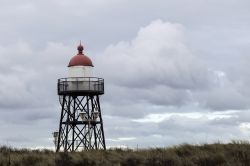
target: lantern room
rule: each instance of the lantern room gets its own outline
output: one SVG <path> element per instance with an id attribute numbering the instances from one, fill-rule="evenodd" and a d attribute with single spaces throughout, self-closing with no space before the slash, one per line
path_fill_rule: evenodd
<path id="1" fill-rule="evenodd" d="M 81 44 L 77 47 L 78 53 L 78 54 L 72 57 L 69 62 L 68 67 L 69 73 L 67 78 L 62 78 L 58 79 L 58 93 L 59 95 L 66 94 L 75 94 L 79 95 L 94 94 L 103 94 L 104 92 L 104 80 L 103 78 L 93 77 L 93 69 L 94 67 L 92 62 L 90 58 L 83 53 L 84 48 Z"/>
<path id="2" fill-rule="evenodd" d="M 87 56 L 83 54 L 84 47 L 80 44 L 77 48 L 78 50 L 78 54 L 71 58 L 71 59 L 68 65 L 69 69 L 69 77 L 92 77 L 93 75 L 93 67 L 94 67 L 90 58 Z"/>

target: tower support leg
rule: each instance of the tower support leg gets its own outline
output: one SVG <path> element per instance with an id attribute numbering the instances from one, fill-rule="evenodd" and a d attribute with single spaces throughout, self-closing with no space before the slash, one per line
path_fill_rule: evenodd
<path id="1" fill-rule="evenodd" d="M 59 126 L 59 134 L 58 138 L 56 151 L 78 151 L 83 150 L 102 149 L 106 149 L 102 118 L 100 104 L 98 95 L 80 96 L 71 96 L 64 95 L 60 96 L 61 110 L 61 114 Z"/>

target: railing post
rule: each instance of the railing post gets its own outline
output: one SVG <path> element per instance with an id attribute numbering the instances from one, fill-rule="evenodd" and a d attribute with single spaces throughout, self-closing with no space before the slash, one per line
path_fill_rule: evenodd
<path id="1" fill-rule="evenodd" d="M 102 91 L 104 94 L 104 80 L 101 82 L 103 82 L 102 87 Z"/>
<path id="2" fill-rule="evenodd" d="M 68 87 L 67 84 L 68 86 L 68 81 L 66 77 L 64 84 L 65 82 L 65 91 L 69 90 L 68 89 Z"/>
<path id="3" fill-rule="evenodd" d="M 78 86 L 79 88 L 78 83 L 78 76 L 76 79 L 77 83 L 77 87 L 76 90 L 79 90 Z"/>

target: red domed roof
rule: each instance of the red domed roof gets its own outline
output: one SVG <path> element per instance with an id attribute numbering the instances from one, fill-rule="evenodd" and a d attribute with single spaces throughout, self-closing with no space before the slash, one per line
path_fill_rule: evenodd
<path id="1" fill-rule="evenodd" d="M 94 67 L 93 66 L 92 62 L 90 58 L 83 54 L 83 49 L 84 49 L 82 45 L 81 46 L 81 42 L 80 45 L 78 47 L 78 54 L 71 58 L 70 62 L 69 63 L 68 67 L 75 66 L 90 66 Z"/>

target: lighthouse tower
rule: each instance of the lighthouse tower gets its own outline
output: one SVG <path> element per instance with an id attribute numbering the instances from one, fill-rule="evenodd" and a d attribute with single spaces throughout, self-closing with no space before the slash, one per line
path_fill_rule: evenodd
<path id="1" fill-rule="evenodd" d="M 80 44 L 78 47 L 78 54 L 73 57 L 68 64 L 69 74 L 68 78 L 62 78 L 58 79 L 58 91 L 59 99 L 61 106 L 61 113 L 59 127 L 59 131 L 54 133 L 55 141 L 56 151 L 74 151 L 96 149 L 106 149 L 102 118 L 100 105 L 99 96 L 100 95 L 104 94 L 104 79 L 96 77 L 93 77 L 93 70 L 94 66 L 90 58 L 83 54 L 84 47 Z"/>

